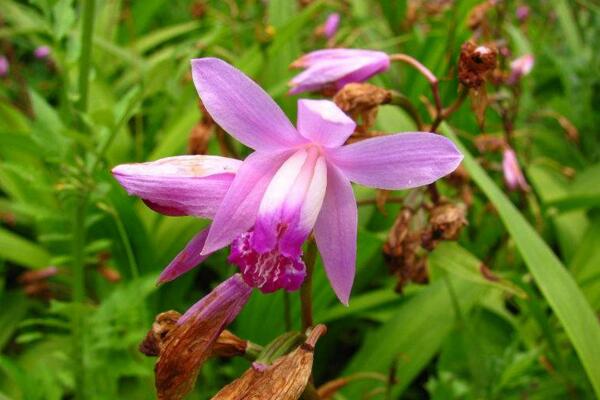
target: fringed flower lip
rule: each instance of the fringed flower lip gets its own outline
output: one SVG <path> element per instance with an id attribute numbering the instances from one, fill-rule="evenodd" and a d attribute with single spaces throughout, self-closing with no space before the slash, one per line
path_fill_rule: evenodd
<path id="1" fill-rule="evenodd" d="M 357 206 L 350 181 L 372 187 L 392 190 L 411 188 L 428 184 L 452 172 L 462 160 L 462 155 L 451 141 L 439 135 L 421 132 L 394 134 L 369 139 L 349 145 L 343 145 L 355 129 L 355 123 L 332 102 L 325 100 L 299 100 L 297 126 L 293 126 L 281 109 L 258 85 L 236 68 L 217 58 L 192 59 L 192 75 L 198 93 L 208 112 L 217 124 L 241 142 L 255 151 L 242 162 L 219 157 L 195 156 L 174 157 L 150 163 L 115 167 L 113 172 L 119 181 L 130 193 L 140 197 L 155 210 L 170 215 L 193 215 L 213 219 L 211 226 L 196 236 L 160 276 L 165 280 L 173 279 L 193 267 L 209 254 L 232 244 L 229 261 L 237 265 L 246 284 L 268 293 L 278 289 L 295 290 L 300 286 L 306 273 L 302 257 L 302 245 L 312 230 L 332 287 L 341 302 L 347 305 L 355 274 L 357 227 Z"/>
<path id="2" fill-rule="evenodd" d="M 318 91 L 333 86 L 337 91 L 348 83 L 361 82 L 365 81 L 376 74 L 386 71 L 390 65 L 390 56 L 384 52 L 369 50 L 339 48 L 341 49 L 327 49 L 315 51 L 306 54 L 291 64 L 291 68 L 301 68 L 306 69 L 293 78 L 289 83 L 291 87 L 288 94 L 296 94 L 313 91 Z"/>

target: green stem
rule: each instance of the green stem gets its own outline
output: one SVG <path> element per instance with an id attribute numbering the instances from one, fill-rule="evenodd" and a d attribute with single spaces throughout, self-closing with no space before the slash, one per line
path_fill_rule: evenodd
<path id="1" fill-rule="evenodd" d="M 133 279 L 139 278 L 139 270 L 133 251 L 132 247 L 123 223 L 117 211 L 113 209 L 111 213 L 115 221 L 118 232 L 121 237 L 126 253 L 128 260 L 131 275 Z"/>
<path id="2" fill-rule="evenodd" d="M 78 86 L 79 92 L 78 109 L 84 113 L 87 109 L 88 103 L 89 77 L 91 66 L 92 40 L 93 36 L 93 30 L 95 7 L 95 0 L 83 0 L 83 8 L 81 38 L 81 53 L 79 63 L 79 77 Z"/>
<path id="3" fill-rule="evenodd" d="M 74 344 L 73 348 L 75 364 L 75 400 L 81 400 L 85 398 L 84 388 L 85 386 L 85 369 L 83 355 L 84 351 L 83 324 L 84 320 L 83 309 L 85 298 L 85 215 L 87 204 L 87 193 L 76 197 L 73 219 L 73 227 L 72 231 L 73 235 L 72 262 L 72 299 L 75 306 L 73 314 L 73 328 Z"/>
<path id="4" fill-rule="evenodd" d="M 300 293 L 301 305 L 302 327 L 303 331 L 312 326 L 313 326 L 312 301 L 312 278 L 317 252 L 316 244 L 313 238 L 308 243 L 306 252 L 304 259 L 307 270 L 307 276 L 301 288 Z"/>
<path id="5" fill-rule="evenodd" d="M 85 223 L 85 218 L 88 200 L 88 194 L 87 189 L 82 189 L 83 193 L 79 193 L 75 200 L 73 223 L 72 275 L 73 279 L 72 284 L 73 300 L 75 307 L 73 314 L 73 346 L 75 366 L 75 400 L 81 400 L 85 399 L 85 377 L 84 348 L 84 323 L 83 304 L 85 300 L 85 241 L 86 232 Z M 79 98 L 77 107 L 80 112 L 85 112 L 87 108 L 89 81 L 89 76 L 91 64 L 92 40 L 95 5 L 95 0 L 84 0 L 81 36 L 81 53 L 79 61 Z"/>
<path id="6" fill-rule="evenodd" d="M 284 318 L 285 330 L 289 332 L 292 328 L 291 311 L 290 296 L 289 292 L 285 291 L 283 292 L 284 300 Z"/>

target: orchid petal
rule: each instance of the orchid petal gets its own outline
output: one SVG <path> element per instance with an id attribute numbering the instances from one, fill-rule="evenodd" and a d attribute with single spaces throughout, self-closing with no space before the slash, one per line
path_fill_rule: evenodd
<path id="1" fill-rule="evenodd" d="M 410 188 L 429 184 L 455 170 L 460 163 L 463 157 L 452 141 L 442 136 L 430 133 L 417 132 L 383 136 L 369 139 L 331 150 L 328 155 L 328 160 L 334 164 L 352 181 L 371 187 L 392 190 Z"/>
<path id="2" fill-rule="evenodd" d="M 208 233 L 208 228 L 202 230 L 191 239 L 186 246 L 170 263 L 159 276 L 158 283 L 164 283 L 173 280 L 192 269 L 205 260 L 210 255 L 201 255 L 201 250 L 203 249 Z"/>
<path id="3" fill-rule="evenodd" d="M 233 180 L 236 172 L 241 165 L 241 161 L 217 156 L 182 156 L 166 158 L 151 162 L 131 164 L 123 164 L 113 168 L 112 173 L 129 194 L 140 197 L 148 206 L 158 212 L 168 215 L 190 215 L 209 218 L 213 217 Z"/>
<path id="4" fill-rule="evenodd" d="M 272 154 L 256 152 L 250 155 L 243 163 L 222 202 L 215 216 L 205 245 L 202 254 L 208 254 L 228 245 L 239 235 L 251 228 L 254 224 L 260 203 L 264 193 L 271 179 L 277 170 L 290 155 L 289 151 Z"/>
<path id="5" fill-rule="evenodd" d="M 305 142 L 279 107 L 262 88 L 240 71 L 222 60 L 213 58 L 192 59 L 192 70 L 193 80 L 204 105 L 213 119 L 225 130 L 245 145 L 257 150 L 271 150 L 282 149 Z"/>
<path id="6" fill-rule="evenodd" d="M 303 136 L 312 141 L 320 144 L 326 147 L 340 147 L 354 131 L 356 126 L 355 122 L 350 118 L 332 102 L 327 100 L 308 100 L 304 99 L 298 101 L 298 119 L 297 124 L 298 130 Z"/>
<path id="7" fill-rule="evenodd" d="M 341 171 L 334 166 L 328 164 L 327 189 L 323 204 L 315 226 L 315 239 L 322 258 L 326 273 L 334 291 L 341 302 L 347 306 L 355 274 L 357 227 L 357 207 L 351 184 Z"/>

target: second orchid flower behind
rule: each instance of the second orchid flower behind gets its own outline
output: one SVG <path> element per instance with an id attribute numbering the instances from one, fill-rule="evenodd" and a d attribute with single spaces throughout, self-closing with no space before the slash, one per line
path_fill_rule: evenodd
<path id="1" fill-rule="evenodd" d="M 153 209 L 166 215 L 191 215 L 213 219 L 212 226 L 197 235 L 160 276 L 162 281 L 171 280 L 195 266 L 213 251 L 232 245 L 229 261 L 238 266 L 246 284 L 268 293 L 281 288 L 291 291 L 299 288 L 306 276 L 306 267 L 302 259 L 302 245 L 313 230 L 326 272 L 334 291 L 342 303 L 348 304 L 355 273 L 357 226 L 357 208 L 351 181 L 375 188 L 394 190 L 427 185 L 453 171 L 463 158 L 452 142 L 442 136 L 421 132 L 394 134 L 370 139 L 349 145 L 343 145 L 355 128 L 355 123 L 332 102 L 325 100 L 299 100 L 297 128 L 293 126 L 280 108 L 256 83 L 226 62 L 215 58 L 192 59 L 193 79 L 201 100 L 214 121 L 238 140 L 255 151 L 242 162 L 216 156 L 180 156 L 142 164 L 127 164 L 114 167 L 113 174 L 129 193 L 140 197 Z"/>

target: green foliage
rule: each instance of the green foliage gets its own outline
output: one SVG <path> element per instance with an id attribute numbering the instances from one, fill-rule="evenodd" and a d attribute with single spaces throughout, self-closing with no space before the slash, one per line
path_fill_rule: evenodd
<path id="1" fill-rule="evenodd" d="M 124 192 L 109 171 L 119 163 L 146 161 L 185 153 L 189 133 L 200 118 L 195 90 L 189 75 L 189 59 L 204 56 L 222 57 L 256 79 L 294 121 L 297 99 L 286 94 L 291 62 L 306 52 L 328 46 L 313 33 L 330 12 L 341 12 L 342 22 L 335 46 L 373 49 L 412 55 L 439 76 L 442 103 L 447 107 L 456 99 L 459 86 L 456 73 L 461 45 L 473 36 L 468 24 L 479 0 L 456 0 L 451 7 L 435 9 L 436 2 L 379 0 L 317 1 L 303 7 L 293 0 L 172 1 L 150 0 L 135 2 L 96 0 L 90 45 L 82 41 L 83 3 L 70 0 L 1 0 L 0 54 L 7 54 L 12 67 L 0 86 L 0 400 L 153 398 L 153 361 L 136 350 L 157 313 L 171 309 L 183 311 L 234 271 L 222 250 L 179 280 L 155 288 L 157 274 L 208 221 L 160 216 Z M 382 210 L 372 205 L 360 206 L 357 275 L 349 307 L 339 305 L 318 259 L 313 278 L 314 321 L 328 325 L 328 334 L 318 342 L 313 376 L 317 386 L 340 376 L 352 378 L 336 399 L 534 399 L 595 398 L 600 396 L 600 129 L 600 53 L 600 9 L 593 1 L 561 2 L 504 2 L 489 14 L 495 30 L 515 55 L 501 60 L 504 70 L 513 57 L 532 52 L 536 66 L 514 91 L 489 85 L 488 92 L 501 100 L 519 96 L 511 141 L 532 191 L 525 193 L 508 193 L 503 182 L 499 155 L 479 152 L 473 141 L 483 132 L 501 137 L 505 127 L 497 107 L 487 107 L 484 128 L 479 127 L 468 100 L 444 123 L 442 131 L 463 150 L 472 202 L 468 210 L 468 224 L 456 243 L 443 242 L 428 256 L 429 284 L 404 286 L 402 295 L 395 292 L 396 276 L 390 276 L 381 250 L 401 205 L 390 201 Z M 255 294 L 230 328 L 236 335 L 265 346 L 286 332 L 285 305 L 289 300 L 290 331 L 301 329 L 299 294 Z M 406 95 L 424 121 L 431 123 L 428 105 L 433 102 L 428 81 L 405 64 L 396 64 L 370 82 Z M 190 399 L 207 399 L 250 366 L 245 359 L 214 359 L 205 365 Z M 392 104 L 380 107 L 375 130 L 392 133 L 418 129 L 408 113 Z M 83 109 L 79 79 L 85 76 L 85 50 L 91 50 L 87 109 Z M 455 203 L 465 200 L 456 188 L 444 180 L 438 185 L 442 195 Z M 48 60 L 34 59 L 32 51 L 43 44 L 53 50 Z M 420 200 L 428 198 L 424 189 L 389 194 Z M 513 12 L 524 3 L 531 8 L 527 22 L 519 22 Z M 25 273 L 41 273 L 57 266 L 57 274 L 32 282 Z M 355 187 L 358 200 L 374 199 L 374 190 Z M 213 136 L 207 148 L 216 155 L 222 148 Z M 241 145 L 233 143 L 240 155 L 249 154 Z"/>

